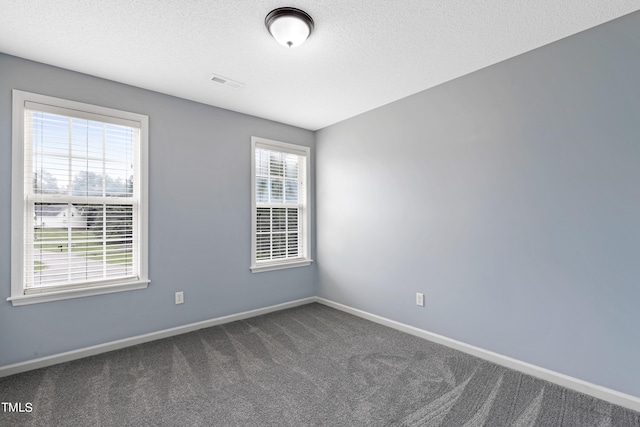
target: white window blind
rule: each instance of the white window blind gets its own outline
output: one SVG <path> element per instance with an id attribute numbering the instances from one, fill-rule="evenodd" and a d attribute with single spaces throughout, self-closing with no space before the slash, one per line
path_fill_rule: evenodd
<path id="1" fill-rule="evenodd" d="M 140 279 L 139 238 L 140 170 L 139 166 L 140 146 L 140 123 L 115 117 L 31 102 L 26 102 L 24 110 L 24 290 L 25 294 L 115 282 Z"/>
<path id="2" fill-rule="evenodd" d="M 299 146 L 254 138 L 253 143 L 253 219 L 253 245 L 252 270 L 257 269 L 261 266 L 277 264 L 278 265 L 301 261 L 308 261 L 309 236 L 308 231 L 308 148 Z"/>

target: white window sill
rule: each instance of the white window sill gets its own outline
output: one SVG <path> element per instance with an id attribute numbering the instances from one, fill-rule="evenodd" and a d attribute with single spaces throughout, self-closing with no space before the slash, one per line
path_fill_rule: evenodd
<path id="1" fill-rule="evenodd" d="M 74 289 L 70 289 L 30 294 L 13 296 L 6 299 L 11 302 L 13 306 L 18 306 L 62 300 L 76 298 L 105 294 L 119 292 L 143 289 L 148 287 L 150 280 L 140 280 L 132 282 L 113 284 Z"/>
<path id="2" fill-rule="evenodd" d="M 299 267 L 308 266 L 314 261 L 305 259 L 303 260 L 299 260 L 280 262 L 276 262 L 265 264 L 255 265 L 250 267 L 252 273 L 255 273 L 269 271 L 284 269 Z"/>

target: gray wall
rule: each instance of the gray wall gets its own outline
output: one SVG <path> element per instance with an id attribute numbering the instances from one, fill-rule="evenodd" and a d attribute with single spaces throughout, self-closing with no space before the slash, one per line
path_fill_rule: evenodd
<path id="1" fill-rule="evenodd" d="M 314 147 L 314 134 L 309 131 L 120 84 L 73 72 L 0 54 L 0 326 L 0 366 L 146 333 L 314 295 L 315 266 L 254 274 L 250 273 L 250 137 L 254 135 Z M 18 89 L 145 114 L 150 117 L 150 158 L 149 271 L 151 282 L 149 289 L 17 307 L 13 307 L 6 299 L 10 294 L 11 89 Z M 174 305 L 174 291 L 185 291 L 185 304 Z"/>
<path id="2" fill-rule="evenodd" d="M 329 127 L 317 132 L 317 164 L 318 292 L 320 296 L 613 389 L 640 396 L 640 60 L 640 13 L 635 13 Z M 415 306 L 415 292 L 425 292 L 426 308 Z"/>

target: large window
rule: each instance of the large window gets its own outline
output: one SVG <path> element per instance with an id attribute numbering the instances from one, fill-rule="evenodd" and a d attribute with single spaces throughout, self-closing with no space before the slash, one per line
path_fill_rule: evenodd
<path id="1" fill-rule="evenodd" d="M 252 248 L 251 271 L 255 272 L 308 265 L 312 262 L 309 255 L 310 242 L 309 223 L 309 173 L 310 149 L 306 147 L 258 138 L 252 136 Z"/>
<path id="2" fill-rule="evenodd" d="M 12 295 L 9 299 L 16 305 L 141 288 L 148 285 L 147 268 L 147 116 L 14 90 L 13 105 Z"/>

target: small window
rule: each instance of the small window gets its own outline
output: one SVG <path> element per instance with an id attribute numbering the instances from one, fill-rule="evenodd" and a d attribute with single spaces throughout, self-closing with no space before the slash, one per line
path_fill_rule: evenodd
<path id="1" fill-rule="evenodd" d="M 309 221 L 309 173 L 310 149 L 307 147 L 254 137 L 252 137 L 252 157 L 251 161 L 252 179 L 252 248 L 251 271 L 255 272 L 309 265 L 311 261 L 309 253 L 310 244 Z"/>
<path id="2" fill-rule="evenodd" d="M 142 288 L 147 286 L 147 116 L 14 90 L 13 122 L 12 277 L 12 295 L 9 299 L 15 305 Z"/>

